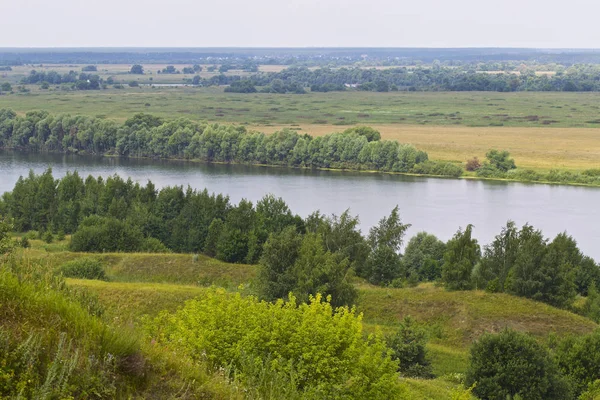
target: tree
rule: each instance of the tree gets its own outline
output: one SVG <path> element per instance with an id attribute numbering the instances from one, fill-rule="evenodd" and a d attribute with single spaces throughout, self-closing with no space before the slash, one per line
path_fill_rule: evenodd
<path id="1" fill-rule="evenodd" d="M 416 321 L 408 315 L 402 321 L 396 333 L 388 339 L 388 345 L 392 350 L 392 359 L 399 361 L 399 372 L 403 375 L 408 377 L 431 378 L 433 377 L 431 362 L 428 358 L 426 348 L 426 339 L 425 332 L 417 326 Z"/>
<path id="2" fill-rule="evenodd" d="M 295 281 L 294 294 L 302 301 L 308 301 L 310 296 L 314 296 L 319 293 L 326 297 L 331 296 L 331 303 L 334 307 L 353 305 L 358 295 L 356 288 L 350 281 L 352 275 L 349 261 L 339 254 L 326 251 L 323 245 L 323 238 L 318 234 L 308 233 L 303 236 L 302 243 L 298 251 L 298 256 L 293 267 L 293 276 Z"/>
<path id="3" fill-rule="evenodd" d="M 296 284 L 296 280 L 292 272 L 292 268 L 296 261 L 302 242 L 301 236 L 296 232 L 295 228 L 290 226 L 285 229 L 280 233 L 274 233 L 270 235 L 263 248 L 262 255 L 260 260 L 259 279 L 259 290 L 263 298 L 270 301 L 280 298 L 286 298 L 290 292 L 294 290 Z"/>
<path id="4" fill-rule="evenodd" d="M 11 92 L 12 90 L 12 88 L 11 84 L 7 82 L 3 82 L 0 86 L 0 91 L 5 92 Z"/>
<path id="5" fill-rule="evenodd" d="M 409 240 L 403 255 L 402 260 L 408 276 L 415 272 L 421 281 L 432 281 L 441 278 L 441 267 L 446 246 L 443 242 L 439 240 L 436 236 L 424 232 L 420 232 Z"/>
<path id="6" fill-rule="evenodd" d="M 380 132 L 371 127 L 365 126 L 358 126 L 356 127 L 349 128 L 344 131 L 343 134 L 357 134 L 366 138 L 368 142 L 374 141 L 378 141 L 382 138 Z"/>
<path id="7" fill-rule="evenodd" d="M 479 260 L 480 256 L 480 248 L 476 239 L 472 239 L 472 230 L 473 226 L 470 223 L 463 232 L 460 228 L 453 238 L 447 243 L 444 255 L 444 262 L 442 268 L 442 279 L 447 289 L 452 290 L 467 290 L 472 288 L 471 276 L 473 269 Z"/>
<path id="8" fill-rule="evenodd" d="M 368 242 L 371 250 L 364 273 L 365 277 L 374 284 L 389 283 L 393 280 L 403 275 L 401 259 L 399 253 L 406 230 L 412 225 L 408 224 L 402 224 L 399 214 L 399 209 L 397 205 L 392 211 L 389 217 L 382 218 L 377 225 L 371 228 L 368 237 Z"/>
<path id="9" fill-rule="evenodd" d="M 575 337 L 571 336 L 566 338 L 559 343 L 555 351 L 558 364 L 561 370 L 572 382 L 575 394 L 578 395 L 584 391 L 588 386 L 600 379 L 600 331 L 596 331 L 589 334 Z"/>
<path id="10" fill-rule="evenodd" d="M 559 307 L 565 307 L 572 301 L 575 295 L 574 272 L 570 264 L 565 262 L 562 239 L 560 235 L 549 246 L 541 232 L 526 224 L 521 230 L 519 236 L 520 246 L 511 277 L 511 293 L 543 302 Z"/>
<path id="11" fill-rule="evenodd" d="M 510 153 L 505 150 L 501 151 L 493 149 L 486 153 L 486 157 L 491 165 L 499 171 L 506 172 L 511 169 L 515 169 L 516 167 L 514 160 L 510 158 Z"/>
<path id="12" fill-rule="evenodd" d="M 492 243 L 484 247 L 484 253 L 479 270 L 483 285 L 487 285 L 481 287 L 492 291 L 505 292 L 505 283 L 509 273 L 513 267 L 518 254 L 520 243 L 518 229 L 513 221 L 508 221 L 506 227 L 503 227 L 501 233 L 497 235 Z"/>
<path id="13" fill-rule="evenodd" d="M 537 343 L 535 339 L 525 334 L 507 329 L 498 334 L 485 334 L 471 347 L 470 356 L 471 362 L 466 375 L 466 386 L 475 385 L 473 393 L 482 399 L 504 400 L 508 398 L 519 398 L 531 400 L 567 399 L 571 398 L 569 386 L 546 348 Z"/>
<path id="14" fill-rule="evenodd" d="M 137 74 L 141 75 L 144 74 L 144 69 L 142 65 L 136 64 L 137 65 L 133 65 L 130 70 L 130 74 Z"/>

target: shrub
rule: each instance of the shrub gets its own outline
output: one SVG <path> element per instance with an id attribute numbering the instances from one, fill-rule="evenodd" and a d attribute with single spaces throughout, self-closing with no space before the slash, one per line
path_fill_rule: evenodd
<path id="1" fill-rule="evenodd" d="M 543 176 L 539 173 L 533 170 L 527 169 L 518 169 L 510 171 L 507 175 L 507 178 L 522 181 L 533 182 L 542 180 Z"/>
<path id="2" fill-rule="evenodd" d="M 19 242 L 20 247 L 23 248 L 30 248 L 30 243 L 28 238 L 26 237 L 28 236 L 23 236 Z"/>
<path id="3" fill-rule="evenodd" d="M 500 170 L 498 169 L 493 165 L 487 162 L 484 162 L 482 166 L 478 169 L 477 168 L 476 174 L 478 177 L 491 178 L 505 178 L 506 174 Z"/>
<path id="4" fill-rule="evenodd" d="M 488 159 L 490 164 L 499 171 L 506 172 L 512 169 L 515 169 L 516 167 L 514 160 L 510 158 L 510 154 L 507 150 L 501 151 L 493 149 L 486 154 L 486 158 Z"/>
<path id="5" fill-rule="evenodd" d="M 502 400 L 519 396 L 523 399 L 541 400 L 552 399 L 567 399 L 571 397 L 568 385 L 548 351 L 533 338 L 525 334 L 507 329 L 498 334 L 485 334 L 471 347 L 471 363 L 467 372 L 466 381 L 467 386 L 475 385 L 474 394 L 483 399 L 493 399 Z"/>
<path id="6" fill-rule="evenodd" d="M 110 252 L 119 251 L 128 252 L 141 251 L 145 241 L 140 229 L 115 218 L 92 216 L 83 220 L 77 231 L 72 235 L 70 246 L 73 251 L 80 252 Z"/>
<path id="7" fill-rule="evenodd" d="M 441 176 L 456 177 L 460 177 L 463 173 L 463 169 L 458 165 L 447 162 L 433 161 L 426 161 L 414 165 L 411 172 L 418 174 L 436 175 Z"/>
<path id="8" fill-rule="evenodd" d="M 482 165 L 478 158 L 476 157 L 473 158 L 468 160 L 467 160 L 465 169 L 468 171 L 475 171 L 479 169 Z"/>
<path id="9" fill-rule="evenodd" d="M 159 240 L 155 238 L 151 237 L 144 239 L 141 245 L 139 250 L 142 252 L 151 253 L 170 253 L 171 251 Z"/>
<path id="10" fill-rule="evenodd" d="M 44 233 L 43 238 L 44 241 L 49 244 L 53 242 L 54 238 L 54 237 L 51 231 L 46 231 L 48 232 Z"/>
<path id="11" fill-rule="evenodd" d="M 429 378 L 433 377 L 432 368 L 431 364 L 427 356 L 426 347 L 426 339 L 424 331 L 417 326 L 415 320 L 408 315 L 401 323 L 399 328 L 395 335 L 388 339 L 388 344 L 393 352 L 392 358 L 399 362 L 399 370 L 404 376 L 413 377 Z"/>
<path id="12" fill-rule="evenodd" d="M 576 394 L 580 394 L 596 381 L 600 378 L 600 332 L 598 331 L 578 337 L 568 337 L 557 345 L 556 353 L 558 364 L 561 370 L 571 381 Z"/>
<path id="13" fill-rule="evenodd" d="M 56 239 L 59 241 L 61 241 L 65 240 L 65 232 L 63 230 L 59 230 L 57 233 Z"/>
<path id="14" fill-rule="evenodd" d="M 92 258 L 80 258 L 60 265 L 59 271 L 64 277 L 84 279 L 103 280 L 108 280 L 101 262 L 99 260 Z"/>
<path id="15" fill-rule="evenodd" d="M 242 297 L 239 293 L 231 294 L 214 288 L 198 299 L 188 301 L 183 308 L 173 314 L 163 313 L 148 325 L 148 333 L 153 339 L 166 344 L 175 351 L 190 356 L 196 360 L 206 360 L 216 367 L 231 366 L 232 370 L 247 381 L 256 379 L 259 372 L 265 370 L 273 375 L 294 377 L 289 380 L 296 390 L 316 398 L 337 398 L 356 399 L 379 398 L 398 398 L 402 391 L 396 375 L 398 364 L 392 360 L 389 351 L 379 336 L 371 336 L 365 339 L 360 315 L 356 315 L 355 311 L 346 307 L 335 309 L 318 295 L 307 304 L 298 304 L 292 296 L 287 303 L 280 300 L 275 303 L 260 301 L 253 297 Z"/>

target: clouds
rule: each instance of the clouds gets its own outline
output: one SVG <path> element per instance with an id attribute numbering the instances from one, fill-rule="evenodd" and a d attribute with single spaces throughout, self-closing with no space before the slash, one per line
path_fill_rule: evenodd
<path id="1" fill-rule="evenodd" d="M 353 46 L 398 47 L 568 47 L 600 48 L 600 28 L 594 20 L 600 6 L 585 0 L 572 0 L 567 4 L 544 0 L 508 0 L 500 1 L 464 0 L 445 1 L 435 0 L 405 1 L 383 0 L 233 0 L 227 1 L 153 0 L 56 0 L 52 2 L 45 0 L 0 0 L 0 8 L 4 17 L 0 27 L 0 47 L 129 46 L 167 47 L 246 46 Z"/>

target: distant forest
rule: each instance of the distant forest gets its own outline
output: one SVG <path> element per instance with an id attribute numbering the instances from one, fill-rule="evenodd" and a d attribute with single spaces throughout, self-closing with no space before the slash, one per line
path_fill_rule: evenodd
<path id="1" fill-rule="evenodd" d="M 331 63 L 346 65 L 361 61 L 381 62 L 385 65 L 404 65 L 412 63 L 431 63 L 436 60 L 458 64 L 497 61 L 520 61 L 530 63 L 555 63 L 566 65 L 585 63 L 600 64 L 600 50 L 490 48 L 267 48 L 98 48 L 28 49 L 0 48 L 0 65 L 15 65 L 49 63 L 100 64 L 167 63 L 181 64 L 190 63 L 209 63 L 252 59 L 263 64 L 284 64 L 291 65 L 308 61 L 313 65 L 326 65 Z"/>

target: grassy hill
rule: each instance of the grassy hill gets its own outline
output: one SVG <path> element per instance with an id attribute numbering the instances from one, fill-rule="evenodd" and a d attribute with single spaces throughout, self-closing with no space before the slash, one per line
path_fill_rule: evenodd
<path id="1" fill-rule="evenodd" d="M 405 380 L 410 389 L 418 398 L 445 399 L 451 397 L 451 391 L 459 385 L 456 376 L 465 372 L 468 365 L 468 350 L 472 342 L 485 332 L 496 332 L 506 327 L 530 333 L 544 342 L 552 335 L 560 336 L 587 333 L 597 328 L 597 324 L 576 314 L 526 299 L 503 294 L 492 294 L 481 291 L 449 292 L 432 284 L 425 284 L 412 288 L 383 288 L 357 282 L 360 294 L 357 309 L 364 314 L 364 321 L 367 331 L 393 332 L 404 317 L 411 314 L 426 330 L 430 340 L 428 346 L 437 380 Z M 172 254 L 91 254 L 66 252 L 65 242 L 48 245 L 38 241 L 32 241 L 33 248 L 23 251 L 19 257 L 37 262 L 51 271 L 66 261 L 81 257 L 92 257 L 101 259 L 110 281 L 67 279 L 67 286 L 78 292 L 90 293 L 104 309 L 103 321 L 120 329 L 137 329 L 143 316 L 154 316 L 163 310 L 174 311 L 187 300 L 201 295 L 211 285 L 222 286 L 230 290 L 240 290 L 245 294 L 253 294 L 253 281 L 257 272 L 257 266 L 228 264 L 203 256 Z"/>

